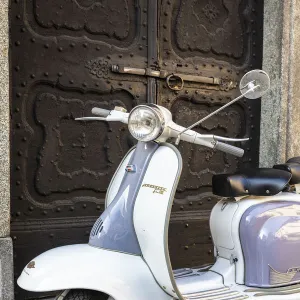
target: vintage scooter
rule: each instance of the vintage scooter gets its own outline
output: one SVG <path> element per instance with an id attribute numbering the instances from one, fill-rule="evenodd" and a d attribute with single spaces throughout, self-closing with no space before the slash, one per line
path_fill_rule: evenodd
<path id="1" fill-rule="evenodd" d="M 210 226 L 214 244 L 216 261 L 213 265 L 200 268 L 189 268 L 172 271 L 168 247 L 168 230 L 171 211 L 174 196 L 182 168 L 181 155 L 175 146 L 166 141 L 173 140 L 177 145 L 180 140 L 208 147 L 241 157 L 244 151 L 225 142 L 245 141 L 242 139 L 233 139 L 212 135 L 202 135 L 190 129 L 243 97 L 251 99 L 260 98 L 268 89 L 270 84 L 268 75 L 258 69 L 246 74 L 242 79 L 240 85 L 242 95 L 186 129 L 174 123 L 170 111 L 158 105 L 139 105 L 129 113 L 118 107 L 111 111 L 95 108 L 91 112 L 101 117 L 86 117 L 78 120 L 118 121 L 128 124 L 129 132 L 139 141 L 136 147 L 131 149 L 120 164 L 109 186 L 106 197 L 106 208 L 91 230 L 89 243 L 55 248 L 38 256 L 26 266 L 18 280 L 18 285 L 24 289 L 36 292 L 59 291 L 56 300 L 94 300 L 98 299 L 123 300 L 169 300 L 173 299 L 200 300 L 240 300 L 248 298 L 270 300 L 285 300 L 300 299 L 300 195 L 289 191 L 289 181 L 300 182 L 300 177 L 286 170 L 278 169 L 261 169 L 249 170 L 242 174 L 218 175 L 213 176 L 213 193 L 224 197 L 211 211 Z"/>

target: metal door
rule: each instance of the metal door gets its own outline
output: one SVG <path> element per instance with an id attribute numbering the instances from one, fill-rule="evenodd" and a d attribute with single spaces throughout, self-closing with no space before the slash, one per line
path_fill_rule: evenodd
<path id="1" fill-rule="evenodd" d="M 50 248 L 67 244 L 86 242 L 92 225 L 97 216 L 103 211 L 105 194 L 109 181 L 122 157 L 135 142 L 129 135 L 126 127 L 116 123 L 74 122 L 74 117 L 88 115 L 93 106 L 112 108 L 117 105 L 130 109 L 139 103 L 156 102 L 171 109 L 176 123 L 188 125 L 238 94 L 238 89 L 225 83 L 237 82 L 247 70 L 261 66 L 262 20 L 263 2 L 253 0 L 215 0 L 207 1 L 165 0 L 157 2 L 153 0 L 77 0 L 73 1 L 51 0 L 12 0 L 10 12 L 11 44 L 11 166 L 12 237 L 14 242 L 15 277 L 18 277 L 22 269 L 33 257 Z M 209 234 L 208 221 L 209 212 L 217 199 L 210 194 L 211 174 L 233 171 L 239 167 L 241 161 L 246 167 L 258 165 L 258 153 L 260 102 L 243 101 L 198 127 L 199 131 L 239 137 L 251 135 L 251 142 L 242 145 L 246 150 L 246 156 L 239 161 L 227 155 L 183 143 L 179 146 L 184 158 L 184 169 L 175 200 L 170 229 L 170 250 L 174 267 L 194 265 L 212 261 L 212 245 Z M 172 81 L 167 85 L 165 76 L 161 78 L 112 72 L 113 65 L 147 69 L 146 75 L 151 75 L 151 70 L 160 71 L 166 75 L 177 74 L 220 78 L 224 84 L 215 85 L 185 80 L 183 90 Z M 16 299 L 28 299 L 35 296 L 16 287 Z"/>

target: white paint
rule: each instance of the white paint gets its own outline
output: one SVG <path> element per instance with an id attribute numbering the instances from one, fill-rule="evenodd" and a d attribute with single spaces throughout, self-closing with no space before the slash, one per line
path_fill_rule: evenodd
<path id="1" fill-rule="evenodd" d="M 215 263 L 210 269 L 210 271 L 212 271 L 221 275 L 222 275 L 224 284 L 226 286 L 231 286 L 235 284 L 235 264 L 230 262 L 230 260 L 218 257 L 216 262 Z"/>
<path id="2" fill-rule="evenodd" d="M 176 179 L 179 166 L 178 158 L 174 150 L 169 147 L 164 146 L 160 146 L 154 154 L 149 164 L 148 168 L 137 196 L 134 212 L 134 225 L 137 236 L 142 252 L 144 258 L 151 270 L 158 283 L 171 295 L 177 298 L 172 282 L 172 278 L 173 274 L 169 274 L 168 263 L 168 249 L 165 249 L 165 241 L 168 239 L 167 234 L 168 230 L 165 225 L 169 203 L 173 202 L 172 193 Z M 155 193 L 155 189 L 150 185 L 162 187 L 166 190 L 162 193 Z"/>
<path id="3" fill-rule="evenodd" d="M 149 269 L 141 257 L 95 248 L 85 244 L 60 247 L 50 250 L 42 254 L 34 259 L 35 264 L 35 268 L 25 268 L 18 280 L 18 285 L 25 290 L 36 292 L 42 292 L 75 289 L 85 289 L 101 291 L 111 296 L 116 300 L 151 300 L 155 299 L 164 300 L 171 300 L 172 298 L 163 291 L 156 282 Z"/>
<path id="4" fill-rule="evenodd" d="M 221 247 L 229 249 L 234 249 L 234 244 L 232 236 L 232 220 L 235 213 L 238 208 L 238 203 L 228 200 L 223 200 L 222 205 L 217 205 L 213 208 L 210 219 L 210 228 L 214 243 L 214 244 L 218 249 Z"/>
<path id="5" fill-rule="evenodd" d="M 196 275 L 183 277 L 176 279 L 176 283 L 182 295 L 197 293 L 203 291 L 207 291 L 215 289 L 223 288 L 224 287 L 223 280 L 222 276 L 214 272 L 208 271 L 207 272 L 203 272 L 199 273 Z"/>
<path id="6" fill-rule="evenodd" d="M 128 124 L 128 121 L 129 113 L 126 113 L 121 111 L 115 110 L 111 110 L 109 115 L 106 117 L 106 121 L 119 121 L 125 124 Z"/>
<path id="7" fill-rule="evenodd" d="M 107 208 L 111 203 L 114 199 L 117 194 L 120 187 L 122 181 L 126 172 L 126 167 L 128 164 L 135 150 L 135 147 L 134 149 L 130 149 L 125 156 L 122 161 L 119 165 L 109 185 L 106 196 L 105 201 L 105 208 Z"/>

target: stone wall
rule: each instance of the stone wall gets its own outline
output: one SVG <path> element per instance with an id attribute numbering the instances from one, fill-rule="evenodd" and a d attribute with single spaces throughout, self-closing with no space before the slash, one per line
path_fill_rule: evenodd
<path id="1" fill-rule="evenodd" d="M 260 155 L 260 165 L 266 167 L 271 167 L 276 163 L 283 163 L 289 158 L 296 156 L 300 156 L 300 29 L 300 0 L 285 0 L 279 1 L 269 0 L 265 0 L 264 27 L 264 56 L 263 69 L 268 72 L 271 78 L 271 91 L 264 96 L 262 100 L 261 138 Z"/>
<path id="2" fill-rule="evenodd" d="M 10 170 L 9 147 L 9 54 L 8 9 L 8 0 L 1 0 L 0 3 L 0 300 L 13 300 L 13 275 L 12 252 L 12 243 L 10 237 Z"/>

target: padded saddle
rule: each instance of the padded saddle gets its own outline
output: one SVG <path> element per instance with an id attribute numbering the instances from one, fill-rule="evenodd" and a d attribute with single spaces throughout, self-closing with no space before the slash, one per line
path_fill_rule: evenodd
<path id="1" fill-rule="evenodd" d="M 288 171 L 277 168 L 276 169 L 264 168 L 258 168 L 256 169 L 249 169 L 243 173 L 214 175 L 212 179 L 212 189 L 214 194 L 219 196 L 226 197 L 238 197 L 247 195 L 264 196 L 268 196 L 275 195 L 284 190 L 288 185 L 293 175 Z"/>
<path id="2" fill-rule="evenodd" d="M 295 157 L 290 159 L 284 164 L 275 165 L 273 168 L 287 171 L 291 173 L 292 175 L 292 179 L 290 180 L 290 184 L 294 185 L 295 184 L 300 184 L 300 157 Z"/>

